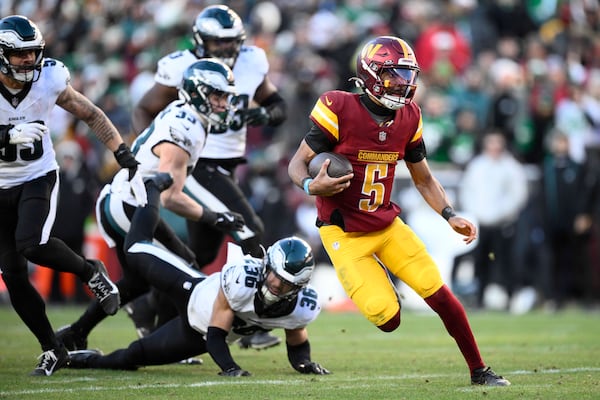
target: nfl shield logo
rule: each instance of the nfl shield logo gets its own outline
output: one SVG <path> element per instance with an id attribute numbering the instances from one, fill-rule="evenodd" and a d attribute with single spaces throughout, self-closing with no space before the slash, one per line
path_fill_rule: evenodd
<path id="1" fill-rule="evenodd" d="M 385 131 L 380 131 L 379 134 L 379 140 L 380 142 L 384 142 L 386 140 L 387 134 Z"/>

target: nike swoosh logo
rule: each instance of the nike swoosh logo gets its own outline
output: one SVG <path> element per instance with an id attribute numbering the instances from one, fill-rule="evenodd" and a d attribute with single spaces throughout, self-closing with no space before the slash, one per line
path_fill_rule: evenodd
<path id="1" fill-rule="evenodd" d="M 225 214 L 225 218 L 230 222 L 233 222 L 234 221 L 234 217 L 229 215 Z"/>
<path id="2" fill-rule="evenodd" d="M 326 96 L 325 99 L 327 105 L 330 106 L 331 106 L 333 102 Z"/>

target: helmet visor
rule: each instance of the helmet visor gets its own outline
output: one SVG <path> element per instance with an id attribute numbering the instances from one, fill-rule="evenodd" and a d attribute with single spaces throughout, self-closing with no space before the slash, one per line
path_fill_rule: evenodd
<path id="1" fill-rule="evenodd" d="M 381 79 L 387 93 L 405 97 L 407 93 L 407 88 L 414 87 L 418 76 L 418 71 L 414 69 L 400 68 L 385 68 L 381 74 Z"/>

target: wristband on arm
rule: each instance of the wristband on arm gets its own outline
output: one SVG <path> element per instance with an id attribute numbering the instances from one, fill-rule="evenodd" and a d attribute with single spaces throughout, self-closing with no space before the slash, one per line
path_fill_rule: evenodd
<path id="1" fill-rule="evenodd" d="M 442 217 L 447 221 L 451 218 L 456 216 L 456 214 L 452 207 L 450 206 L 446 206 L 441 212 Z"/>

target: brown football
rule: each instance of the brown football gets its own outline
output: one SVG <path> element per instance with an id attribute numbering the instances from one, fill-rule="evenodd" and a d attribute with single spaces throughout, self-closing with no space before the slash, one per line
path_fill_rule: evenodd
<path id="1" fill-rule="evenodd" d="M 316 155 L 309 163 L 308 168 L 309 175 L 314 178 L 318 173 L 323 163 L 326 159 L 330 159 L 330 163 L 327 170 L 328 175 L 335 178 L 343 176 L 353 172 L 352 165 L 346 157 L 340 154 L 331 152 L 323 152 Z"/>

